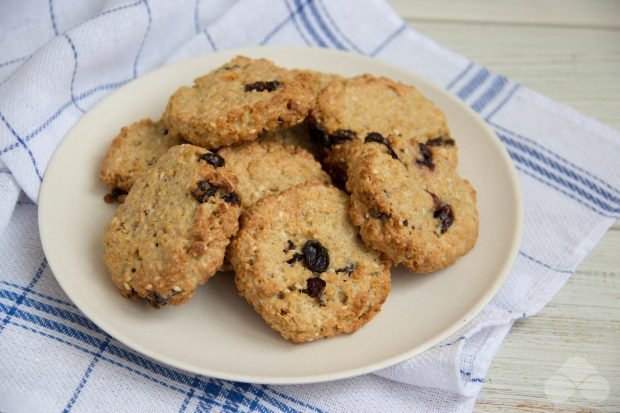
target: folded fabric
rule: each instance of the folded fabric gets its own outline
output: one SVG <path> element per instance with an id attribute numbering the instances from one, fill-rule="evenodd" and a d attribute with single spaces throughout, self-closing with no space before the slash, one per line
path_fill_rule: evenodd
<path id="1" fill-rule="evenodd" d="M 0 373 L 5 379 L 0 389 L 0 411 L 110 411 L 381 411 L 464 412 L 472 409 L 492 358 L 515 320 L 537 313 L 548 302 L 620 214 L 620 170 L 614 165 L 620 154 L 620 134 L 441 47 L 408 27 L 383 0 L 360 0 L 356 2 L 316 0 L 187 0 L 172 2 L 161 0 L 105 1 L 36 0 L 3 4 L 0 22 Z M 37 196 L 46 165 L 63 136 L 85 112 L 112 91 L 156 67 L 191 56 L 234 47 L 291 44 L 343 49 L 385 60 L 440 84 L 471 106 L 495 131 L 517 167 L 524 197 L 524 234 L 515 265 L 498 295 L 473 321 L 442 343 L 412 359 L 372 374 L 321 384 L 282 386 L 236 383 L 187 373 L 158 363 L 131 350 L 107 335 L 80 313 L 59 288 L 43 255 L 37 229 Z"/>

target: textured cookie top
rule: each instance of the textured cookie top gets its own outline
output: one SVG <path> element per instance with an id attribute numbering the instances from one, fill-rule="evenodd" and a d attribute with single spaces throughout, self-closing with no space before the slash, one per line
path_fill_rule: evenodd
<path id="1" fill-rule="evenodd" d="M 170 137 L 167 130 L 161 121 L 155 122 L 149 119 L 144 119 L 121 129 L 120 133 L 113 140 L 102 162 L 99 176 L 102 182 L 112 188 L 118 188 L 125 192 L 129 191 L 137 178 L 141 174 L 172 146 L 181 143 Z"/>
<path id="2" fill-rule="evenodd" d="M 176 91 L 170 98 L 163 118 L 166 125 L 194 144 L 212 149 L 254 139 L 263 132 L 291 126 L 300 122 L 305 118 L 314 101 L 315 95 L 312 85 L 313 80 L 310 75 L 281 68 L 264 59 L 250 59 L 246 57 L 236 57 L 228 63 L 212 72 L 195 80 L 193 87 L 183 87 Z"/>
<path id="3" fill-rule="evenodd" d="M 311 154 L 317 160 L 319 156 L 319 152 L 317 146 L 310 136 L 306 121 L 288 128 L 279 129 L 272 132 L 268 132 L 261 135 L 258 140 L 262 142 L 268 142 L 272 141 L 284 143 L 288 145 L 301 147 Z"/>
<path id="4" fill-rule="evenodd" d="M 365 243 L 382 252 L 395 263 L 402 263 L 414 272 L 429 272 L 445 268 L 474 247 L 478 233 L 478 213 L 476 205 L 476 194 L 469 182 L 459 177 L 451 163 L 444 157 L 435 158 L 424 144 L 404 145 L 396 141 L 389 145 L 372 142 L 363 144 L 358 156 L 350 165 L 347 186 L 351 194 L 350 215 L 354 224 L 360 228 L 360 234 Z"/>
<path id="5" fill-rule="evenodd" d="M 336 180 L 346 181 L 346 168 L 350 160 L 355 158 L 360 145 L 370 133 L 378 133 L 390 139 L 414 139 L 423 143 L 433 139 L 438 139 L 452 143 L 451 147 L 437 148 L 456 165 L 457 159 L 456 148 L 450 134 L 444 114 L 434 103 L 425 97 L 414 87 L 382 77 L 377 77 L 367 74 L 346 79 L 336 78 L 329 83 L 318 96 L 316 106 L 311 112 L 311 132 L 313 137 L 324 149 L 324 163 Z"/>
<path id="6" fill-rule="evenodd" d="M 330 135 L 342 130 L 349 130 L 354 132 L 360 140 L 369 133 L 374 132 L 392 136 L 403 136 L 424 141 L 428 138 L 450 134 L 443 112 L 431 101 L 425 97 L 414 87 L 382 77 L 377 77 L 367 74 L 349 78 L 338 78 L 330 82 L 318 96 L 316 108 L 313 109 L 312 114 L 317 123 Z"/>
<path id="7" fill-rule="evenodd" d="M 294 69 L 293 72 L 305 75 L 309 78 L 312 90 L 316 97 L 318 97 L 319 93 L 323 91 L 332 81 L 336 80 L 343 79 L 342 77 L 336 74 L 316 71 L 310 70 L 306 70 Z"/>
<path id="8" fill-rule="evenodd" d="M 226 164 L 239 180 L 238 189 L 243 207 L 247 208 L 266 196 L 279 193 L 294 185 L 308 181 L 317 180 L 328 185 L 332 181 L 311 154 L 300 147 L 288 145 L 281 142 L 273 141 L 260 142 L 256 141 L 224 148 L 217 152 L 226 162 Z"/>
<path id="9" fill-rule="evenodd" d="M 231 237 L 238 230 L 238 219 L 241 209 L 236 190 L 237 180 L 232 173 L 218 164 L 216 155 L 192 145 L 179 145 L 171 148 L 150 168 L 138 178 L 123 204 L 119 206 L 104 232 L 104 259 L 114 282 L 124 296 L 131 298 L 143 298 L 156 307 L 166 304 L 181 304 L 189 299 L 197 286 L 204 283 L 222 266 L 225 250 Z"/>
<path id="10" fill-rule="evenodd" d="M 296 342 L 310 341 L 344 332 L 353 332 L 364 324 L 379 311 L 390 290 L 389 264 L 381 259 L 378 252 L 368 249 L 357 236 L 357 229 L 352 225 L 347 212 L 349 205 L 348 197 L 336 188 L 318 183 L 304 183 L 291 188 L 277 195 L 264 198 L 243 214 L 240 232 L 232 244 L 231 262 L 236 272 L 236 284 L 239 291 L 272 328 L 287 339 Z"/>

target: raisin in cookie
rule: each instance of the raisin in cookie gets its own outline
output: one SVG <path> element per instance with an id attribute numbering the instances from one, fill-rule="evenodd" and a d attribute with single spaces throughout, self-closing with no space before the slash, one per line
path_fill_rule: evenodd
<path id="1" fill-rule="evenodd" d="M 171 137 L 161 121 L 155 122 L 149 119 L 143 119 L 127 127 L 123 127 L 120 132 L 114 139 L 103 160 L 99 174 L 100 180 L 112 189 L 113 193 L 117 192 L 126 193 L 141 174 L 172 146 L 180 144 L 179 140 Z"/>
<path id="2" fill-rule="evenodd" d="M 360 235 L 367 245 L 382 252 L 396 264 L 401 263 L 414 272 L 426 273 L 447 267 L 474 247 L 478 233 L 478 213 L 476 205 L 476 193 L 468 181 L 459 177 L 454 167 L 448 159 L 440 157 L 434 158 L 426 145 L 421 143 L 393 141 L 382 142 L 372 141 L 362 145 L 357 157 L 350 164 L 347 186 L 351 194 L 350 216 L 354 224 L 360 228 Z"/>
<path id="3" fill-rule="evenodd" d="M 235 280 L 238 291 L 270 326 L 288 340 L 299 343 L 356 331 L 378 313 L 390 290 L 390 278 L 389 263 L 381 258 L 379 253 L 366 247 L 361 241 L 347 214 L 349 199 L 345 194 L 333 187 L 314 182 L 297 185 L 279 194 L 264 198 L 243 214 L 240 232 L 231 245 L 232 249 L 231 262 L 236 273 Z"/>
<path id="4" fill-rule="evenodd" d="M 291 126 L 301 122 L 307 115 L 315 99 L 310 75 L 281 68 L 264 59 L 251 59 L 239 56 L 235 58 L 223 66 L 204 76 L 195 79 L 193 87 L 181 87 L 170 98 L 163 119 L 165 124 L 189 142 L 211 149 L 256 139 L 261 133 Z"/>
<path id="5" fill-rule="evenodd" d="M 171 148 L 151 167 L 139 177 L 131 189 L 124 203 L 119 206 L 104 232 L 104 259 L 114 283 L 124 296 L 130 298 L 143 298 L 156 307 L 168 304 L 179 305 L 189 300 L 198 286 L 204 283 L 221 267 L 226 249 L 232 235 L 236 233 L 241 209 L 239 198 L 236 193 L 237 180 L 231 172 L 214 161 L 215 154 L 191 145 L 179 145 Z"/>
<path id="6" fill-rule="evenodd" d="M 330 178 L 322 169 L 320 164 L 314 159 L 312 155 L 300 147 L 289 145 L 275 141 L 260 142 L 256 141 L 223 148 L 217 153 L 239 180 L 238 191 L 241 197 L 242 207 L 247 208 L 265 196 L 279 193 L 294 185 L 308 181 L 317 180 L 326 184 L 331 182 Z"/>
<path id="7" fill-rule="evenodd" d="M 345 182 L 347 165 L 355 156 L 361 144 L 371 132 L 393 139 L 415 139 L 420 142 L 433 141 L 432 150 L 437 152 L 436 156 L 445 156 L 456 166 L 457 154 L 454 140 L 450 137 L 450 133 L 444 114 L 435 104 L 425 97 L 414 87 L 386 78 L 364 74 L 349 79 L 335 78 L 322 91 L 317 98 L 317 103 L 311 112 L 310 123 L 312 137 L 323 149 L 323 163 L 336 180 Z"/>

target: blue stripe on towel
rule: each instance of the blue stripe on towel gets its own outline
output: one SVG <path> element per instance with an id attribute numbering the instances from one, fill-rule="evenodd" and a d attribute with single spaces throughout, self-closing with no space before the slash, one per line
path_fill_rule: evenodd
<path id="1" fill-rule="evenodd" d="M 604 212 L 615 214 L 620 214 L 620 207 L 615 207 L 602 199 L 589 192 L 585 189 L 566 179 L 568 175 L 559 170 L 554 171 L 535 161 L 536 160 L 521 154 L 524 152 L 530 156 L 530 152 L 525 150 L 525 146 L 518 143 L 504 134 L 497 133 L 503 143 L 522 152 L 510 151 L 512 158 L 521 165 L 553 181 L 557 184 L 565 188 L 582 199 L 591 203 Z"/>
<path id="2" fill-rule="evenodd" d="M 133 70 L 133 77 L 136 78 L 138 73 L 138 67 L 139 59 L 141 55 L 143 47 L 150 31 L 152 23 L 152 14 L 151 9 L 148 3 L 148 0 L 143 0 L 142 2 L 146 9 L 148 19 L 147 26 L 145 32 L 134 61 Z"/>
<path id="3" fill-rule="evenodd" d="M 309 0 L 304 4 L 299 0 L 293 0 L 297 10 L 299 10 L 298 16 L 301 22 L 308 32 L 313 39 L 315 44 L 323 48 L 327 47 L 327 44 L 317 32 L 309 20 L 307 13 L 308 7 L 304 7 L 311 4 L 313 0 Z"/>
<path id="4" fill-rule="evenodd" d="M 451 82 L 447 84 L 446 89 L 450 89 L 459 81 L 466 75 L 467 75 L 470 70 L 474 67 L 474 63 L 470 62 Z"/>
<path id="5" fill-rule="evenodd" d="M 2 321 L 0 325 L 0 334 L 4 328 L 9 322 L 14 315 L 20 305 L 23 301 L 28 295 L 41 278 L 44 272 L 47 267 L 47 260 L 43 258 L 43 260 L 37 269 L 28 286 L 24 288 L 22 293 L 15 299 L 14 304 L 10 307 L 2 307 L 6 309 L 6 317 Z"/>
<path id="6" fill-rule="evenodd" d="M 460 99 L 465 100 L 478 88 L 482 85 L 482 84 L 490 75 L 489 71 L 485 68 L 481 68 L 469 82 L 460 89 L 457 93 L 457 95 Z"/>
<path id="7" fill-rule="evenodd" d="M 504 132 L 512 137 L 521 141 L 523 145 L 529 145 L 530 150 L 538 152 L 538 154 L 548 160 L 548 162 L 558 166 L 556 161 L 565 163 L 569 167 L 579 172 L 598 183 L 597 184 L 589 180 L 578 175 L 577 172 L 572 171 L 576 178 L 587 184 L 596 187 L 598 191 L 603 191 L 616 202 L 620 202 L 620 190 L 614 187 L 600 178 L 545 147 L 533 139 L 517 133 L 492 122 L 488 122 L 491 126 L 499 131 Z M 601 185 L 611 191 L 615 192 L 617 195 L 610 194 L 605 190 L 597 185 Z M 549 156 L 555 158 L 555 161 L 549 157 Z"/>
<path id="8" fill-rule="evenodd" d="M 30 159 L 36 174 L 40 182 L 42 182 L 42 176 L 36 161 L 33 154 L 31 150 L 26 143 L 24 139 L 19 136 L 13 127 L 9 123 L 0 111 L 0 118 L 5 125 L 18 142 L 18 144 L 22 146 L 27 153 Z"/>
<path id="9" fill-rule="evenodd" d="M 342 49 L 351 49 L 361 54 L 365 54 L 360 47 L 351 40 L 341 29 L 335 21 L 329 12 L 329 9 L 325 5 L 322 0 L 315 0 L 321 10 L 325 14 L 326 19 L 334 30 L 340 37 L 341 39 L 349 45 L 349 48 L 345 47 Z"/>
<path id="10" fill-rule="evenodd" d="M 119 346 L 113 340 L 106 344 L 111 338 L 89 322 L 83 322 L 84 317 L 76 314 L 68 315 L 66 311 L 42 302 L 35 302 L 31 307 L 62 318 L 97 333 L 101 338 L 96 337 L 86 331 L 82 331 L 58 321 L 51 320 L 44 316 L 31 313 L 25 309 L 20 309 L 13 311 L 13 318 L 22 320 L 44 328 L 52 334 L 45 334 L 75 348 L 80 348 L 90 354 L 108 362 L 114 362 L 110 357 L 114 356 L 134 364 L 145 370 L 179 383 L 191 385 L 195 378 L 174 369 L 166 367 Z M 244 384 L 213 379 L 209 379 L 209 383 L 200 382 L 195 388 L 213 393 L 214 387 L 224 395 L 230 398 L 233 406 L 237 406 L 241 403 L 248 403 L 256 406 L 257 410 L 266 412 L 271 411 L 264 403 L 271 405 L 281 411 L 288 412 L 295 412 L 299 410 L 277 399 L 283 396 L 275 393 L 269 387 Z M 53 334 L 70 337 L 95 349 L 105 348 L 108 356 L 104 357 L 100 352 L 85 349 L 65 340 L 61 339 Z M 305 409 L 310 409 L 320 412 L 321 410 L 287 395 L 286 399 Z M 0 311 L 8 315 L 12 308 L 0 303 Z M 253 394 L 251 399 L 238 392 L 242 391 Z M 9 319 L 8 323 L 15 325 L 20 324 Z M 124 364 L 114 363 L 124 368 L 130 368 Z M 13 296 L 9 294 L 4 294 L 4 298 Z M 35 331 L 31 328 L 22 325 L 30 331 Z M 232 389 L 223 389 L 224 385 Z M 275 394 L 271 397 L 267 392 Z M 142 377 L 147 373 L 141 372 Z"/>
<path id="11" fill-rule="evenodd" d="M 309 7 L 310 11 L 314 17 L 318 24 L 322 32 L 326 35 L 328 39 L 337 49 L 344 50 L 348 50 L 348 48 L 341 42 L 330 28 L 323 19 L 317 7 L 317 0 L 309 2 Z"/>
<path id="12" fill-rule="evenodd" d="M 110 341 L 110 337 L 108 337 L 101 345 L 98 350 L 98 352 L 94 355 L 93 359 L 87 368 L 78 386 L 74 391 L 72 396 L 63 411 L 63 413 L 67 413 L 71 411 L 71 410 L 89 379 L 93 370 L 101 358 L 104 352 Z"/>
<path id="13" fill-rule="evenodd" d="M 72 40 L 67 34 L 63 34 L 63 36 L 68 42 L 71 48 L 73 54 L 74 62 L 74 66 L 70 86 L 70 90 L 71 100 L 74 105 L 77 109 L 83 113 L 85 112 L 78 104 L 75 98 L 74 89 L 74 84 L 76 75 L 78 68 L 78 54 L 75 46 Z"/>
<path id="14" fill-rule="evenodd" d="M 55 36 L 56 35 L 60 34 L 59 33 L 57 26 L 56 19 L 54 11 L 53 2 L 53 0 L 49 0 L 48 4 L 49 6 L 50 19 Z"/>
<path id="15" fill-rule="evenodd" d="M 497 76 L 494 80 L 492 84 L 471 106 L 473 110 L 479 113 L 499 94 L 508 83 L 508 79 L 503 76 Z"/>
<path id="16" fill-rule="evenodd" d="M 385 38 L 370 54 L 370 56 L 375 56 L 379 53 L 389 44 L 402 33 L 404 32 L 407 27 L 406 23 L 403 23 L 401 26 L 392 33 Z"/>

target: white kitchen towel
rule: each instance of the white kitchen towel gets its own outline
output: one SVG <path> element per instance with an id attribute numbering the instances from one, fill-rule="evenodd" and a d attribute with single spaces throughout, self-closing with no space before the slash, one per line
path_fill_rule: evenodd
<path id="1" fill-rule="evenodd" d="M 492 358 L 515 320 L 536 313 L 548 302 L 620 214 L 620 169 L 615 166 L 620 155 L 620 134 L 445 49 L 407 27 L 383 0 L 235 0 L 115 0 L 6 0 L 0 3 L 0 378 L 0 412 L 99 411 L 132 412 L 143 411 L 285 411 L 376 411 L 470 412 Z M 78 311 L 58 287 L 43 255 L 37 229 L 37 194 L 45 168 L 58 142 L 82 114 L 110 92 L 154 68 L 185 57 L 233 47 L 269 44 L 295 44 L 342 49 L 383 59 L 437 82 L 471 106 L 497 133 L 517 167 L 524 196 L 525 217 L 523 239 L 516 262 L 501 291 L 475 319 L 450 338 L 413 359 L 372 374 L 321 384 L 287 386 L 249 385 L 190 374 L 153 361 L 129 349 L 104 333 Z"/>

